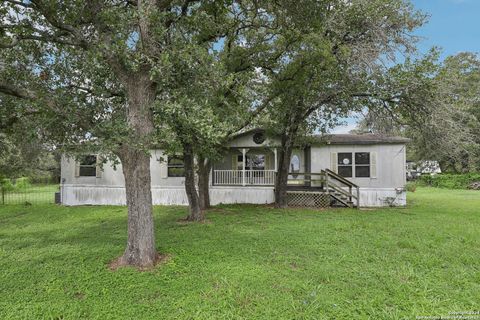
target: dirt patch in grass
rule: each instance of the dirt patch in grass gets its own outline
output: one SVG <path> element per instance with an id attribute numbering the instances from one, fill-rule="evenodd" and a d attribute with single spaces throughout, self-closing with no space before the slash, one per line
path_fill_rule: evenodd
<path id="1" fill-rule="evenodd" d="M 79 300 L 84 300 L 85 298 L 85 294 L 81 292 L 75 292 L 74 295 L 75 298 Z"/>
<path id="2" fill-rule="evenodd" d="M 139 271 L 148 271 L 152 270 L 160 265 L 167 263 L 171 258 L 171 256 L 167 254 L 163 254 L 157 253 L 157 255 L 153 265 L 149 266 L 137 266 L 128 264 L 124 261 L 123 256 L 120 257 L 115 259 L 108 264 L 108 268 L 112 271 L 115 271 L 123 267 L 133 267 Z"/>

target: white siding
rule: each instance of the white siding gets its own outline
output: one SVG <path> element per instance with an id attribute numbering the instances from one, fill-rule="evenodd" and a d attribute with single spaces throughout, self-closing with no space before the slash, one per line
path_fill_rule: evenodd
<path id="1" fill-rule="evenodd" d="M 360 206 L 375 206 L 406 205 L 406 195 L 404 188 L 406 183 L 405 166 L 405 145 L 335 145 L 316 147 L 311 147 L 311 172 L 319 172 L 326 168 L 331 168 L 331 154 L 341 152 L 377 152 L 377 178 L 354 178 L 348 179 L 360 186 Z M 75 177 L 75 162 L 73 158 L 62 157 L 61 165 L 62 173 L 62 202 L 67 205 L 125 205 L 124 179 L 120 163 L 114 170 L 112 163 L 106 163 L 103 167 L 103 173 L 97 177 Z M 187 205 L 187 200 L 184 188 L 184 178 L 172 177 L 166 177 L 167 163 L 157 160 L 164 156 L 160 150 L 152 151 L 151 163 L 152 183 L 152 194 L 154 204 L 164 204 Z M 246 203 L 265 204 L 274 202 L 274 187 L 248 187 L 215 186 L 211 188 L 211 204 L 228 203 Z M 301 171 L 305 171 L 305 162 L 303 150 L 295 150 L 294 153 L 300 157 Z M 227 170 L 231 165 L 231 154 L 224 163 Z M 248 135 L 242 143 L 248 143 Z"/>
<path id="2" fill-rule="evenodd" d="M 405 168 L 405 145 L 395 144 L 389 145 L 334 145 L 319 147 L 312 147 L 311 152 L 311 165 L 312 172 L 319 172 L 325 168 L 332 169 L 331 158 L 331 153 L 356 152 L 365 152 L 376 153 L 376 178 L 346 178 L 361 187 L 382 189 L 383 188 L 404 188 L 406 183 Z"/>
<path id="3" fill-rule="evenodd" d="M 113 187 L 123 187 L 125 183 L 121 164 L 116 165 L 115 169 L 112 162 L 108 162 L 103 165 L 101 177 L 75 177 L 75 158 L 62 157 L 61 166 L 61 171 L 62 179 L 66 185 L 79 185 L 90 186 Z M 170 187 L 174 186 L 181 187 L 184 185 L 184 177 L 167 177 L 167 163 L 165 162 L 166 158 L 161 150 L 155 150 L 151 152 L 151 161 L 150 166 L 153 186 L 166 186 Z"/>

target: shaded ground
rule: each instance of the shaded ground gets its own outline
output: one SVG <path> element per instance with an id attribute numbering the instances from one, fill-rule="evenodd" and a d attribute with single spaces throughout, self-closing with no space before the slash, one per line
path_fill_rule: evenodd
<path id="1" fill-rule="evenodd" d="M 0 206 L 0 318 L 107 319 L 399 319 L 427 315 L 447 315 L 454 311 L 480 310 L 480 192 L 422 188 L 409 196 L 409 208 L 360 211 L 347 209 L 321 211 L 307 210 L 277 210 L 266 207 L 244 206 L 221 206 L 208 212 L 209 224 L 178 224 L 178 219 L 186 215 L 186 207 L 155 207 L 157 249 L 171 257 L 167 263 L 147 273 L 126 268 L 113 272 L 108 269 L 108 263 L 123 252 L 126 239 L 126 209 L 122 207 L 61 207 L 53 205 Z"/>

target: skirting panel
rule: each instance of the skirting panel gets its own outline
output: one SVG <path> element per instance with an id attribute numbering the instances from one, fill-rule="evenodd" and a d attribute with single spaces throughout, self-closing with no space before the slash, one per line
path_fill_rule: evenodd
<path id="1" fill-rule="evenodd" d="M 62 203 L 69 206 L 82 205 L 126 205 L 125 189 L 123 187 L 63 185 L 61 189 L 62 193 Z M 273 187 L 220 187 L 216 186 L 210 188 L 210 197 L 212 205 L 223 204 L 247 203 L 252 204 L 269 204 L 274 202 L 274 191 Z M 387 188 L 381 189 L 360 188 L 360 207 L 373 207 L 406 206 L 406 191 L 402 189 Z M 152 187 L 153 205 L 188 205 L 188 200 L 184 188 L 164 188 Z"/>
<path id="2" fill-rule="evenodd" d="M 96 186 L 87 186 L 65 185 L 62 188 L 62 203 L 69 206 L 84 205 L 125 205 L 127 200 L 124 187 Z M 247 203 L 256 204 L 266 204 L 274 202 L 274 192 L 272 187 L 211 187 L 210 192 L 211 205 L 224 204 Z M 154 205 L 188 205 L 188 200 L 184 188 L 160 188 L 152 187 L 152 197 Z"/>
<path id="3" fill-rule="evenodd" d="M 62 204 L 70 206 L 83 205 L 126 205 L 126 200 L 125 189 L 122 187 L 91 186 L 85 186 L 63 185 L 61 188 L 61 196 Z"/>
<path id="4" fill-rule="evenodd" d="M 211 187 L 210 192 L 210 199 L 212 205 L 223 204 L 233 204 L 237 203 L 252 204 L 269 204 L 274 202 L 274 191 L 273 187 Z"/>
<path id="5" fill-rule="evenodd" d="M 121 187 L 97 186 L 64 186 L 61 188 L 62 192 L 62 203 L 69 206 L 82 205 L 126 205 L 126 197 L 125 188 Z M 188 201 L 184 188 L 152 188 L 152 197 L 154 205 L 187 205 Z"/>
<path id="6" fill-rule="evenodd" d="M 360 207 L 391 207 L 406 206 L 406 191 L 401 188 L 396 189 L 394 188 L 380 188 L 373 189 L 367 188 L 360 188 Z"/>
<path id="7" fill-rule="evenodd" d="M 308 192 L 296 191 L 288 192 L 287 190 L 287 205 L 290 207 L 300 207 L 321 208 L 325 208 L 330 206 L 330 195 L 326 193 L 316 192 Z"/>

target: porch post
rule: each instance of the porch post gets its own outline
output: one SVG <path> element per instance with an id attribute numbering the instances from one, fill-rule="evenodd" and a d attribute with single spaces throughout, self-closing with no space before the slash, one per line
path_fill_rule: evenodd
<path id="1" fill-rule="evenodd" d="M 277 154 L 277 148 L 275 148 L 273 149 L 274 155 L 274 171 L 277 172 L 278 170 Z"/>
<path id="2" fill-rule="evenodd" d="M 246 170 L 246 155 L 247 149 L 243 148 L 242 149 L 242 167 L 242 185 L 245 186 L 246 184 L 245 176 Z"/>

